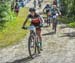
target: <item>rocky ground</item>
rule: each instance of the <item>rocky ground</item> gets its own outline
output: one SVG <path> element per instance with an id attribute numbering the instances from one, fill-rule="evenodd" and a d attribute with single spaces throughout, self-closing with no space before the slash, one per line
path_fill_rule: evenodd
<path id="1" fill-rule="evenodd" d="M 70 28 L 63 24 L 59 24 L 57 28 L 57 33 L 55 34 L 51 28 L 52 27 L 42 28 L 42 32 L 43 46 L 43 50 L 40 55 L 34 58 L 35 59 L 30 59 L 29 57 L 27 45 L 28 45 L 27 41 L 28 37 L 28 34 L 26 38 L 25 36 L 25 40 L 24 38 L 20 43 L 13 46 L 10 46 L 6 48 L 2 49 L 0 49 L 0 63 L 75 63 L 75 29 Z"/>

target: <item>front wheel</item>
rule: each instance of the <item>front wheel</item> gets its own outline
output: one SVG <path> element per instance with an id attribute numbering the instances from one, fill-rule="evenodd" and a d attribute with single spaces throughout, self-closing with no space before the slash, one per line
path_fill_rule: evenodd
<path id="1" fill-rule="evenodd" d="M 30 36 L 28 42 L 28 48 L 29 54 L 32 59 L 40 53 L 40 50 L 38 45 L 38 41 L 36 37 L 34 36 Z"/>
<path id="2" fill-rule="evenodd" d="M 29 54 L 31 58 L 35 58 L 33 57 L 36 52 L 36 50 L 35 41 L 33 36 L 30 36 L 28 42 L 28 48 Z"/>

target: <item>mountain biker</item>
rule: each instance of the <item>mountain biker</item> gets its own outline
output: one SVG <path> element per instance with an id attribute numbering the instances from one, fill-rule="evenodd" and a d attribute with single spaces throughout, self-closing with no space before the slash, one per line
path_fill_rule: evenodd
<path id="1" fill-rule="evenodd" d="M 61 16 L 61 13 L 55 4 L 54 6 L 53 4 L 53 8 L 51 9 L 51 13 L 53 20 L 53 25 L 55 24 L 56 27 L 57 25 L 57 18 L 60 14 Z M 54 26 L 53 27 L 52 29 L 54 29 Z M 55 18 L 55 22 L 54 20 Z M 56 33 L 56 30 L 55 31 Z"/>
<path id="2" fill-rule="evenodd" d="M 40 27 L 43 22 L 42 17 L 41 19 L 40 15 L 37 14 L 35 9 L 34 8 L 30 8 L 29 11 L 30 13 L 27 17 L 23 25 L 23 29 L 26 24 L 29 18 L 30 20 L 31 18 L 31 22 L 30 27 L 31 25 L 35 26 L 36 30 L 36 32 L 40 40 L 40 42 L 39 42 L 41 47 L 40 50 L 42 50 L 42 42 L 41 31 L 41 27 Z M 30 30 L 30 32 L 31 32 L 31 31 Z"/>
<path id="3" fill-rule="evenodd" d="M 33 4 L 34 2 L 34 8 L 36 8 L 36 2 L 38 1 L 34 0 Z"/>
<path id="4" fill-rule="evenodd" d="M 59 9 L 58 9 L 56 5 L 53 5 L 53 8 L 51 10 L 51 15 L 54 16 L 59 17 L 57 16 L 61 15 L 61 13 Z"/>
<path id="5" fill-rule="evenodd" d="M 43 10 L 44 13 L 44 10 L 47 16 L 47 26 L 49 24 L 50 27 L 50 23 L 51 13 L 51 5 L 47 4 Z"/>
<path id="6" fill-rule="evenodd" d="M 45 10 L 46 14 L 49 10 L 50 12 L 51 6 L 48 4 L 47 3 L 43 10 L 43 13 Z"/>
<path id="7" fill-rule="evenodd" d="M 38 3 L 40 9 L 41 7 L 41 0 L 38 0 Z"/>

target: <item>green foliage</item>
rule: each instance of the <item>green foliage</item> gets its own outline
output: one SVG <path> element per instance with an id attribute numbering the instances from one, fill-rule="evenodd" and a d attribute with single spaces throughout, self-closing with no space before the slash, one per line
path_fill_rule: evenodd
<path id="1" fill-rule="evenodd" d="M 66 24 L 68 24 L 68 26 L 73 27 L 75 27 L 75 0 L 61 0 L 61 5 L 63 6 L 60 6 L 64 8 L 62 10 L 64 17 L 59 19 L 60 21 Z"/>
<path id="2" fill-rule="evenodd" d="M 71 17 L 74 16 L 75 16 L 75 0 L 61 0 L 61 7 L 63 7 L 63 14 Z"/>
<path id="3" fill-rule="evenodd" d="M 70 27 L 75 28 L 75 19 L 73 18 L 69 18 L 65 16 L 61 18 L 60 16 L 58 19 L 59 21 L 63 23 L 68 25 Z"/>
<path id="4" fill-rule="evenodd" d="M 75 22 L 71 22 L 73 23 L 68 24 L 69 27 L 75 28 Z"/>
<path id="5" fill-rule="evenodd" d="M 11 20 L 13 21 L 9 21 L 5 23 L 5 27 L 6 26 L 1 32 L 0 30 L 0 48 L 6 47 L 12 45 L 13 45 L 20 42 L 21 39 L 25 37 L 25 35 L 29 32 L 27 31 L 22 29 L 22 26 L 26 17 L 28 12 L 28 8 L 22 8 L 20 11 L 19 16 L 16 17 L 18 18 Z M 28 22 L 27 25 L 29 24 Z"/>
<path id="6" fill-rule="evenodd" d="M 63 23 L 65 24 L 69 24 L 70 23 L 75 22 L 73 18 L 69 18 L 65 16 L 63 17 L 59 17 L 58 20 Z"/>
<path id="7" fill-rule="evenodd" d="M 8 21 L 13 20 L 11 18 L 15 17 L 14 13 L 12 12 L 11 12 L 9 4 L 6 2 L 0 2 L 0 30 L 4 28 L 5 27 L 5 23 Z"/>

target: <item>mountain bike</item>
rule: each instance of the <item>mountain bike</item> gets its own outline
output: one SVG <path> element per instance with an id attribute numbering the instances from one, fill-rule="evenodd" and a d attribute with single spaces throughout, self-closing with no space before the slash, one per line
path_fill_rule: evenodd
<path id="1" fill-rule="evenodd" d="M 30 30 L 30 33 L 28 41 L 28 49 L 30 57 L 33 58 L 39 54 L 40 54 L 40 50 L 39 39 L 38 35 L 36 33 L 36 28 L 33 26 L 29 26 L 31 27 L 26 27 L 24 28 Z"/>

